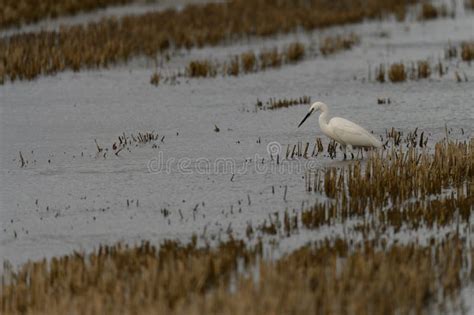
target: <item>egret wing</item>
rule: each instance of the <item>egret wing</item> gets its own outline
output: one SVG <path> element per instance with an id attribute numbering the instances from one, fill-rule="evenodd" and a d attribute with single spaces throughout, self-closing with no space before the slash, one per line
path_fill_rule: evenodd
<path id="1" fill-rule="evenodd" d="M 368 147 L 373 146 L 378 147 L 382 144 L 375 137 L 362 127 L 357 124 L 343 118 L 335 117 L 330 120 L 329 124 L 332 129 L 335 136 L 345 145 L 351 145 L 355 147 Z"/>

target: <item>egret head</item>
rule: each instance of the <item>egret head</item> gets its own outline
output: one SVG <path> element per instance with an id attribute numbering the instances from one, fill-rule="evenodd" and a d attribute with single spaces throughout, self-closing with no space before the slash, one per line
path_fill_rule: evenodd
<path id="1" fill-rule="evenodd" d="M 323 111 L 323 112 L 327 110 L 327 105 L 322 102 L 317 101 L 311 105 L 309 111 L 303 119 L 298 126 L 298 128 L 303 124 L 312 113 L 317 111 L 319 110 Z"/>

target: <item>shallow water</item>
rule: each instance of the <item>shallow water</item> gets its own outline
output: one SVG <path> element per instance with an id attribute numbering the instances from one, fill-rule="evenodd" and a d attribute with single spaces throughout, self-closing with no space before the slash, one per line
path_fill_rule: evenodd
<path id="1" fill-rule="evenodd" d="M 276 165 L 267 152 L 268 143 L 280 143 L 284 156 L 287 144 L 295 144 L 299 141 L 313 143 L 316 136 L 324 138 L 314 116 L 298 130 L 297 125 L 308 109 L 304 105 L 273 111 L 254 111 L 257 99 L 307 96 L 328 103 L 332 114 L 350 119 L 379 135 L 392 127 L 408 132 L 418 128 L 428 134 L 431 144 L 445 136 L 445 125 L 454 129 L 449 136 L 462 140 L 473 136 L 474 120 L 474 67 L 463 63 L 449 62 L 450 71 L 445 77 L 397 84 L 368 82 L 368 71 L 381 63 L 424 59 L 443 60 L 443 52 L 449 41 L 455 44 L 474 37 L 474 16 L 468 12 L 455 19 L 440 19 L 424 23 L 370 22 L 318 31 L 281 36 L 263 40 L 251 39 L 210 49 L 195 49 L 174 58 L 164 69 L 170 72 L 184 68 L 187 60 L 200 57 L 223 59 L 246 50 L 283 45 L 297 38 L 304 43 L 317 43 L 322 35 L 353 32 L 361 35 L 362 43 L 352 50 L 327 57 L 313 56 L 298 64 L 244 76 L 207 79 L 179 79 L 179 85 L 162 84 L 156 87 L 148 83 L 154 68 L 141 60 L 102 71 L 67 72 L 51 77 L 0 86 L 0 256 L 16 265 L 26 260 L 68 253 L 74 250 L 90 250 L 100 244 L 119 241 L 136 242 L 142 239 L 158 241 L 168 238 L 188 240 L 193 233 L 223 237 L 230 228 L 236 235 L 244 235 L 247 223 L 260 224 L 272 213 L 302 208 L 322 197 L 305 191 L 304 169 L 349 163 L 320 156 L 307 160 L 296 160 Z M 165 139 L 155 148 L 147 144 L 116 155 L 98 156 L 94 138 L 103 147 L 110 147 L 123 132 L 129 134 L 154 130 Z M 309 240 L 344 233 L 342 226 L 314 231 L 304 230 L 281 242 L 283 250 L 297 247 Z M 456 83 L 453 68 L 467 75 L 469 82 Z M 414 233 L 397 233 L 393 238 L 419 238 L 425 231 Z M 19 168 L 19 151 L 30 164 L 25 168 Z M 390 97 L 391 105 L 376 105 L 379 97 Z M 388 32 L 388 38 L 379 38 L 380 31 Z M 160 211 L 166 208 L 171 214 L 166 218 Z M 170 167 L 156 171 L 161 162 Z"/>

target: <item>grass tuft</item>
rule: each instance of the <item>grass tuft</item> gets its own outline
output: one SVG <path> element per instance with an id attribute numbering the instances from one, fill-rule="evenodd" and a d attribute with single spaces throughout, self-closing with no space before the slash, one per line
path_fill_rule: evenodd
<path id="1" fill-rule="evenodd" d="M 160 82 L 160 78 L 161 78 L 160 74 L 156 71 L 151 77 L 150 79 L 150 83 L 153 85 L 158 86 Z"/>
<path id="2" fill-rule="evenodd" d="M 302 43 L 298 42 L 296 42 L 291 44 L 287 47 L 286 54 L 287 60 L 290 62 L 295 62 L 299 61 L 303 59 L 305 54 L 305 47 Z"/>
<path id="3" fill-rule="evenodd" d="M 391 82 L 403 82 L 406 80 L 407 76 L 405 69 L 405 67 L 403 63 L 395 63 L 390 66 L 390 67 L 388 71 L 388 78 L 389 78 Z"/>
<path id="4" fill-rule="evenodd" d="M 426 2 L 422 4 L 421 11 L 418 17 L 419 20 L 426 20 L 435 19 L 439 17 L 446 17 L 448 14 L 446 5 L 442 5 L 438 7 L 437 7 L 430 3 Z"/>
<path id="5" fill-rule="evenodd" d="M 321 42 L 320 47 L 320 51 L 324 56 L 332 54 L 338 52 L 342 50 L 348 50 L 352 48 L 352 47 L 360 42 L 360 37 L 352 33 L 348 35 L 329 36 L 324 38 Z"/>
<path id="6" fill-rule="evenodd" d="M 310 104 L 311 100 L 312 99 L 308 96 L 301 96 L 303 97 L 295 98 L 283 98 L 281 99 L 271 98 L 267 101 L 264 103 L 261 101 L 257 99 L 256 106 L 259 109 L 264 110 L 268 109 L 272 110 L 276 109 L 285 108 L 296 105 Z"/>
<path id="7" fill-rule="evenodd" d="M 472 62 L 470 61 L 474 60 L 474 42 L 462 42 L 461 45 L 461 57 L 463 61 Z"/>
<path id="8" fill-rule="evenodd" d="M 217 67 L 211 62 L 207 60 L 192 60 L 188 65 L 186 69 L 186 72 L 189 77 L 213 77 L 217 75 Z"/>
<path id="9" fill-rule="evenodd" d="M 240 59 L 241 57 L 243 71 L 246 73 L 252 72 L 256 71 L 257 59 L 257 58 L 254 52 L 253 51 L 249 51 L 249 52 L 242 53 Z"/>

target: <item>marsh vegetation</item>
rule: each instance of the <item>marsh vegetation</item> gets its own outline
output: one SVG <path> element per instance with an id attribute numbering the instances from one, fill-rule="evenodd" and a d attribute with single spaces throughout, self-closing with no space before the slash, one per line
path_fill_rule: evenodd
<path id="1" fill-rule="evenodd" d="M 135 0 L 50 0 L 45 0 L 41 1 L 41 5 L 38 5 L 38 1 L 30 0 L 22 0 L 18 1 L 14 0 L 2 0 L 1 3 L 2 9 L 0 12 L 0 29 L 3 28 L 36 22 L 41 19 L 50 18 L 55 18 L 59 16 L 69 15 L 73 15 L 79 12 L 86 12 L 112 5 L 119 5 L 128 3 Z"/>
<path id="2" fill-rule="evenodd" d="M 271 98 L 267 101 L 263 102 L 258 99 L 255 105 L 257 109 L 264 110 L 268 109 L 271 110 L 282 108 L 285 108 L 296 105 L 309 105 L 312 99 L 308 96 L 301 96 L 303 97 L 295 98 Z"/>
<path id="3" fill-rule="evenodd" d="M 467 262 L 474 258 L 474 252 L 459 233 L 469 226 L 472 209 L 472 180 L 474 176 L 474 138 L 467 142 L 442 141 L 436 144 L 432 154 L 412 147 L 404 151 L 402 146 L 370 157 L 365 168 L 359 162 L 340 169 L 332 168 L 325 169 L 322 177 L 306 178 L 307 189 L 324 194 L 331 199 L 294 214 L 286 213 L 280 222 L 278 215 L 255 229 L 261 233 L 273 235 L 281 233 L 288 236 L 302 228 L 317 229 L 325 225 L 356 223 L 351 229 L 363 236 L 363 241 L 355 242 L 350 238 L 327 238 L 276 259 L 266 258 L 260 238 L 251 246 L 229 234 L 229 239 L 214 246 L 198 246 L 196 236 L 188 246 L 175 241 L 166 241 L 158 248 L 147 242 L 131 247 L 123 245 L 104 246 L 91 254 L 76 253 L 51 260 L 27 263 L 18 271 L 4 274 L 1 288 L 0 309 L 6 314 L 47 312 L 51 314 L 100 312 L 112 314 L 119 310 L 125 313 L 145 313 L 158 310 L 169 313 L 251 313 L 286 312 L 320 312 L 364 314 L 442 313 L 464 309 L 458 294 L 473 276 L 474 268 Z M 386 238 L 386 231 L 393 229 L 396 233 L 402 229 L 415 230 L 423 227 L 439 229 L 453 224 L 457 226 L 455 234 L 430 238 L 425 246 L 419 243 L 397 244 Z M 247 237 L 254 238 L 254 228 L 247 226 Z M 289 293 L 284 304 L 279 303 L 280 297 Z M 442 194 L 449 187 L 453 193 Z"/>
<path id="4" fill-rule="evenodd" d="M 454 14 L 464 8 L 414 0 L 401 1 L 306 1 L 234 0 L 179 6 L 165 10 L 85 22 L 68 23 L 51 30 L 13 31 L 0 38 L 1 184 L 0 251 L 5 262 L 1 271 L 0 306 L 1 314 L 309 314 L 463 314 L 474 309 L 469 294 L 474 286 L 472 233 L 474 208 L 474 143 L 471 114 L 474 48 L 469 28 L 473 17 L 468 0 L 461 16 Z M 359 123 L 383 143 L 379 150 L 353 149 L 353 159 L 343 160 L 341 144 L 324 136 L 316 119 L 298 129 L 297 125 L 309 104 L 318 100 L 331 102 L 333 113 Z M 24 0 L 5 9 L 12 25 L 32 22 L 39 18 L 72 14 L 93 9 L 91 1 L 46 1 L 37 12 L 24 11 L 33 4 Z M 131 1 L 94 1 L 95 7 Z M 61 72 L 65 73 L 32 82 L 19 82 Z"/>
<path id="5" fill-rule="evenodd" d="M 191 313 L 198 314 L 213 312 L 225 314 L 298 313 L 404 314 L 444 313 L 451 310 L 462 311 L 462 305 L 456 297 L 474 271 L 467 261 L 474 258 L 474 253 L 461 238 L 455 236 L 439 241 L 432 241 L 429 245 L 409 244 L 388 244 L 383 240 L 367 241 L 355 244 L 345 239 L 325 240 L 301 248 L 274 261 L 262 260 L 262 243 L 249 248 L 244 242 L 232 239 L 220 244 L 215 248 L 198 248 L 195 242 L 185 245 L 169 240 L 159 248 L 147 243 L 131 247 L 121 245 L 105 246 L 88 256 L 78 252 L 72 255 L 60 257 L 48 263 L 44 261 L 26 264 L 19 271 L 8 275 L 13 283 L 2 285 L 0 308 L 4 314 L 38 313 L 60 314 L 69 313 L 153 313 L 157 311 L 173 314 Z"/>
<path id="6" fill-rule="evenodd" d="M 86 68 L 106 68 L 113 64 L 126 62 L 137 56 L 144 56 L 153 59 L 160 53 L 169 49 L 214 46 L 227 40 L 253 36 L 263 37 L 293 31 L 299 27 L 308 30 L 342 24 L 358 22 L 366 18 L 380 18 L 389 14 L 404 15 L 408 5 L 415 3 L 415 0 L 394 1 L 369 1 L 364 5 L 345 0 L 337 6 L 319 1 L 302 2 L 284 1 L 275 6 L 273 1 L 261 0 L 235 0 L 229 2 L 200 5 L 188 5 L 181 11 L 169 10 L 136 16 L 126 16 L 119 19 L 113 17 L 85 25 L 63 26 L 60 30 L 8 36 L 0 38 L 0 77 L 2 81 L 31 80 L 40 75 L 51 75 L 69 69 L 75 71 Z M 301 58 L 301 53 L 297 48 L 290 53 L 292 58 Z M 328 45 L 330 46 L 342 44 L 337 42 Z"/>
<path id="7" fill-rule="evenodd" d="M 435 63 L 428 60 L 417 60 L 419 61 L 406 63 L 404 62 L 397 62 L 387 65 L 381 64 L 375 68 L 375 80 L 381 83 L 387 82 L 398 83 L 409 80 L 413 81 L 427 79 L 434 77 L 441 78 L 449 73 L 450 66 L 440 60 Z M 452 71 L 452 75 L 457 82 L 467 82 L 468 80 L 466 73 L 459 68 Z M 445 53 L 449 56 L 456 53 L 456 50 L 449 48 Z M 465 52 L 466 56 L 462 59 L 467 62 L 469 55 L 469 51 L 466 47 Z"/>
<path id="8" fill-rule="evenodd" d="M 176 78 L 184 76 L 194 78 L 212 78 L 218 75 L 227 76 L 236 76 L 263 71 L 274 68 L 279 68 L 284 65 L 293 65 L 304 60 L 307 57 L 315 57 L 319 54 L 310 51 L 313 44 L 306 45 L 299 41 L 296 41 L 280 47 L 264 47 L 257 53 L 252 50 L 228 57 L 225 61 L 221 61 L 209 59 L 200 59 L 190 60 L 184 71 L 173 74 L 166 79 L 170 82 L 175 82 Z M 343 50 L 348 50 L 360 42 L 360 37 L 353 33 L 340 35 L 328 36 L 321 39 L 319 43 L 319 50 L 321 54 L 325 56 L 339 52 Z M 157 69 L 150 79 L 150 83 L 154 85 L 158 85 L 161 77 Z"/>
<path id="9" fill-rule="evenodd" d="M 435 19 L 439 17 L 444 17 L 448 16 L 448 10 L 445 4 L 438 6 L 436 6 L 428 2 L 424 2 L 421 7 L 421 11 L 418 17 L 421 20 L 426 20 Z"/>

